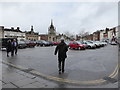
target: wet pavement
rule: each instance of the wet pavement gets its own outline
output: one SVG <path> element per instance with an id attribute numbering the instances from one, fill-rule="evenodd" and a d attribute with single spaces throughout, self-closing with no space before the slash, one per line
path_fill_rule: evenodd
<path id="1" fill-rule="evenodd" d="M 35 76 L 25 72 L 19 70 L 4 64 L 2 64 L 2 68 L 3 70 L 2 74 L 3 74 L 2 78 L 4 79 L 0 80 L 1 83 L 2 81 L 2 86 L 3 90 L 5 89 L 3 88 L 53 88 L 53 90 L 57 88 L 117 88 L 118 86 L 118 82 L 114 83 L 104 84 L 106 85 L 89 86 L 73 85 L 68 84 L 64 83 L 63 83 L 52 81 L 45 79 L 44 79 L 40 77 Z"/>
<path id="2" fill-rule="evenodd" d="M 4 50 L 2 53 L 2 59 L 3 61 L 11 63 L 17 66 L 18 65 L 36 70 L 37 71 L 46 75 L 53 76 L 53 77 L 57 77 L 70 80 L 86 81 L 97 80 L 108 76 L 114 71 L 116 66 L 117 66 L 118 62 L 118 48 L 119 47 L 115 46 L 108 45 L 108 46 L 97 49 L 89 49 L 80 51 L 76 50 L 69 50 L 68 53 L 68 57 L 66 60 L 65 73 L 61 75 L 58 74 L 57 61 L 57 56 L 54 55 L 54 51 L 55 47 L 37 47 L 33 48 L 19 49 L 18 54 L 13 57 L 6 57 L 6 53 Z M 66 85 L 65 83 L 63 86 Z M 117 77 L 116 78 L 117 80 Z M 55 83 L 56 85 L 56 82 Z M 60 85 L 60 82 L 59 83 Z"/>

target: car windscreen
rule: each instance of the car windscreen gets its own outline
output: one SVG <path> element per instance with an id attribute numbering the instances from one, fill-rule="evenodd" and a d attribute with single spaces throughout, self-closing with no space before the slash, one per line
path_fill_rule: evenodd
<path id="1" fill-rule="evenodd" d="M 26 42 L 20 41 L 18 41 L 18 44 L 24 44 Z"/>

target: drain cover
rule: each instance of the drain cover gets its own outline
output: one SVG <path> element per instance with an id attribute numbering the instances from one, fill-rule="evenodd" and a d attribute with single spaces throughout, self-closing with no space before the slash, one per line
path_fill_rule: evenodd
<path id="1" fill-rule="evenodd" d="M 25 72 L 29 72 L 35 69 L 29 68 L 24 70 Z"/>
<path id="2" fill-rule="evenodd" d="M 112 83 L 118 82 L 117 81 L 117 80 L 113 78 L 109 77 L 104 77 L 103 79 L 108 81 Z"/>

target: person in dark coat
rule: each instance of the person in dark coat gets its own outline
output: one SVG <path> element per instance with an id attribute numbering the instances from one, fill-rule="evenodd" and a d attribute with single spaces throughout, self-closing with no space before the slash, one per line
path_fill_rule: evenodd
<path id="1" fill-rule="evenodd" d="M 9 57 L 9 52 L 11 52 L 11 40 L 8 40 L 7 43 L 6 47 L 7 51 L 7 57 Z"/>
<path id="2" fill-rule="evenodd" d="M 16 40 L 14 39 L 11 43 L 11 56 L 14 56 L 14 52 L 16 55 L 17 53 L 18 44 Z"/>
<path id="3" fill-rule="evenodd" d="M 67 58 L 67 54 L 66 53 L 68 50 L 68 46 L 65 44 L 64 39 L 61 39 L 61 43 L 58 44 L 55 49 L 54 55 L 56 55 L 58 51 L 58 62 L 59 74 L 61 73 L 61 69 L 63 74 L 64 73 L 65 59 Z M 62 63 L 62 68 L 61 66 Z"/>

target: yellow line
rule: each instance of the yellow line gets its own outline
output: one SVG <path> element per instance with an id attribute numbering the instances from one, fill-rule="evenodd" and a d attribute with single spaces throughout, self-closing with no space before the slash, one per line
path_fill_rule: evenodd
<path id="1" fill-rule="evenodd" d="M 115 78 L 118 74 L 118 69 L 116 73 L 114 74 L 116 75 L 114 75 L 110 78 Z"/>
<path id="2" fill-rule="evenodd" d="M 112 74 L 109 75 L 109 77 L 112 77 L 114 75 L 118 68 L 118 64 Z"/>

